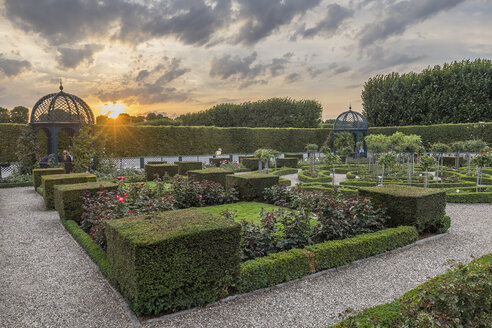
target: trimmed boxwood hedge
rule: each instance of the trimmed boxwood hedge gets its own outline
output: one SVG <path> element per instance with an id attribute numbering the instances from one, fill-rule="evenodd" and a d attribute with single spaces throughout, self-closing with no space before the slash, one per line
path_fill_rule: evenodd
<path id="1" fill-rule="evenodd" d="M 33 177 L 33 181 L 34 189 L 38 188 L 42 184 L 41 177 L 45 175 L 64 174 L 65 172 L 64 168 L 46 168 L 42 169 L 40 168 L 38 169 L 33 169 L 32 175 Z"/>
<path id="2" fill-rule="evenodd" d="M 330 327 L 332 328 L 353 327 L 369 328 L 376 327 L 395 327 L 395 321 L 400 314 L 403 305 L 406 304 L 411 303 L 421 292 L 426 286 L 435 286 L 436 283 L 440 284 L 449 284 L 448 280 L 452 281 L 457 269 L 439 275 L 408 291 L 402 296 L 390 302 L 368 308 Z M 487 254 L 467 264 L 467 267 L 479 265 L 483 265 L 479 270 L 491 270 L 492 266 L 492 254 Z M 449 286 L 448 289 L 451 293 L 454 289 Z M 466 294 L 460 293 L 458 297 L 462 296 L 466 297 Z M 481 293 L 486 292 L 486 289 L 481 289 Z M 481 286 L 482 284 L 475 284 L 475 286 Z M 462 299 L 461 301 L 467 302 L 468 300 Z"/>
<path id="3" fill-rule="evenodd" d="M 304 159 L 304 155 L 302 154 L 284 154 L 284 158 L 295 158 L 299 160 L 303 160 Z"/>
<path id="4" fill-rule="evenodd" d="M 55 208 L 63 220 L 72 220 L 80 223 L 83 210 L 83 200 L 81 196 L 83 195 L 84 191 L 88 191 L 92 194 L 94 194 L 101 189 L 112 190 L 116 189 L 118 185 L 116 183 L 105 181 L 99 182 L 90 182 L 73 184 L 63 185 L 56 185 L 54 188 L 54 198 Z"/>
<path id="5" fill-rule="evenodd" d="M 299 171 L 295 168 L 289 168 L 281 167 L 274 170 L 269 170 L 269 173 L 272 174 L 281 176 L 284 175 L 288 175 L 297 173 Z"/>
<path id="6" fill-rule="evenodd" d="M 23 187 L 33 186 L 33 183 L 28 181 L 24 181 L 26 182 L 18 182 L 4 183 L 0 183 L 0 189 L 5 188 Z"/>
<path id="7" fill-rule="evenodd" d="M 162 178 L 166 176 L 172 177 L 178 174 L 178 165 L 174 164 L 146 164 L 144 168 L 147 182 L 148 181 L 152 181 L 157 177 Z"/>
<path id="8" fill-rule="evenodd" d="M 297 168 L 298 163 L 298 159 L 296 158 L 291 158 L 285 157 L 287 158 L 278 158 L 276 159 L 277 167 L 282 167 Z"/>
<path id="9" fill-rule="evenodd" d="M 252 171 L 257 171 L 259 168 L 259 160 L 258 158 L 250 157 L 244 157 L 246 158 L 242 158 L 241 162 L 244 166 Z"/>
<path id="10" fill-rule="evenodd" d="M 447 202 L 452 203 L 492 203 L 492 192 L 462 192 L 456 193 L 448 193 L 446 194 L 446 198 Z"/>
<path id="11" fill-rule="evenodd" d="M 167 161 L 149 161 L 145 164 L 167 164 Z"/>
<path id="12" fill-rule="evenodd" d="M 226 176 L 229 175 L 234 174 L 234 171 L 217 168 L 215 169 L 211 169 L 193 170 L 188 171 L 188 177 L 194 180 L 199 182 L 203 180 L 206 180 L 219 183 L 225 187 L 226 185 Z"/>
<path id="13" fill-rule="evenodd" d="M 174 163 L 177 164 L 178 168 L 178 174 L 181 175 L 186 175 L 188 171 L 193 170 L 201 170 L 203 167 L 203 163 L 198 161 L 183 161 Z"/>
<path id="14" fill-rule="evenodd" d="M 42 180 L 43 196 L 45 203 L 46 209 L 54 209 L 54 188 L 56 185 L 71 184 L 83 183 L 88 182 L 96 182 L 96 176 L 92 174 L 84 173 L 73 173 L 71 174 L 64 174 L 48 175 L 42 176 Z"/>
<path id="15" fill-rule="evenodd" d="M 375 205 L 381 205 L 387 208 L 387 213 L 390 217 L 388 224 L 391 226 L 405 225 L 410 226 L 415 226 L 420 233 L 427 231 L 432 232 L 437 232 L 440 228 L 435 226 L 445 216 L 446 194 L 444 190 L 429 189 L 396 185 L 387 185 L 375 187 L 365 187 L 359 189 L 359 195 L 370 198 Z"/>
<path id="16" fill-rule="evenodd" d="M 131 309 L 138 315 L 159 313 L 163 311 L 174 311 L 207 304 L 225 296 L 227 288 L 236 280 L 240 267 L 240 237 L 241 225 L 230 219 L 194 209 L 186 209 L 175 211 L 161 212 L 154 215 L 146 215 L 123 219 L 106 221 L 107 254 L 111 276 L 117 283 L 118 288 L 128 301 Z"/>
<path id="17" fill-rule="evenodd" d="M 234 175 L 226 175 L 226 183 L 228 188 L 235 185 L 239 193 L 239 199 L 249 201 L 256 200 L 263 200 L 263 192 L 265 188 L 269 188 L 279 183 L 279 176 L 269 174 L 257 173 L 246 173 L 248 174 Z"/>
<path id="18" fill-rule="evenodd" d="M 415 227 L 403 227 L 392 228 L 341 240 L 330 241 L 306 247 L 304 250 L 296 249 L 268 255 L 264 257 L 246 261 L 241 264 L 241 273 L 236 287 L 239 294 L 276 285 L 280 283 L 299 278 L 312 273 L 347 264 L 359 259 L 365 258 L 404 246 L 415 242 L 418 237 Z"/>
<path id="19" fill-rule="evenodd" d="M 475 185 L 472 181 L 449 182 L 433 182 L 429 181 L 428 185 L 428 189 L 440 189 L 451 188 L 470 187 Z M 343 180 L 345 181 L 340 181 L 340 185 L 352 186 L 357 187 L 365 187 L 376 186 L 377 182 L 375 181 L 348 180 Z M 388 181 L 387 185 L 410 186 L 419 187 L 424 189 L 425 183 L 410 183 L 402 182 Z"/>
<path id="20" fill-rule="evenodd" d="M 319 171 L 318 173 L 318 177 L 314 178 L 307 175 L 305 174 L 308 172 L 303 170 L 298 173 L 298 179 L 303 182 L 310 183 L 318 182 L 321 183 L 327 183 L 332 181 L 331 173 L 328 171 Z"/>

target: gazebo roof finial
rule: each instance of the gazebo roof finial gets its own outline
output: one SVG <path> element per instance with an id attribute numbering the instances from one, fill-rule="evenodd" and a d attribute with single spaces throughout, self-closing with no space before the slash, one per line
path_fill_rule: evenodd
<path id="1" fill-rule="evenodd" d="M 62 79 L 60 77 L 60 82 L 59 87 L 60 91 L 63 91 Z"/>

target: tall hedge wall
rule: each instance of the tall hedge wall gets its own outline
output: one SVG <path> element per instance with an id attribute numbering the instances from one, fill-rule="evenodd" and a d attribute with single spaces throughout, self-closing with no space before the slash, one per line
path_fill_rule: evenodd
<path id="1" fill-rule="evenodd" d="M 17 140 L 22 130 L 25 125 L 21 124 L 0 123 L 0 162 L 4 162 L 17 161 L 16 154 L 15 156 L 16 146 Z"/>
<path id="2" fill-rule="evenodd" d="M 206 127 L 162 126 L 126 126 L 114 127 L 99 127 L 107 136 L 106 142 L 109 152 L 117 156 L 141 156 L 164 155 L 212 154 L 220 147 L 223 153 L 250 153 L 259 148 L 270 148 L 282 151 L 303 151 L 306 144 L 311 143 L 321 144 L 325 141 L 329 131 L 324 129 L 269 128 L 228 128 Z"/>

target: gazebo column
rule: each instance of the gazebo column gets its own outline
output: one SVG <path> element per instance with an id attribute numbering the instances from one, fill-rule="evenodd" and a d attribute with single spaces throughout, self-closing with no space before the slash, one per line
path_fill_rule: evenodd
<path id="1" fill-rule="evenodd" d="M 355 147 L 354 155 L 355 153 L 355 158 L 359 158 L 360 156 L 359 152 L 359 148 L 358 144 L 360 141 L 360 132 L 356 132 L 354 133 L 355 137 L 355 144 L 354 149 Z"/>
<path id="2" fill-rule="evenodd" d="M 58 164 L 58 135 L 59 129 L 55 127 L 51 129 L 51 150 L 50 154 L 54 154 L 54 160 L 56 167 Z"/>

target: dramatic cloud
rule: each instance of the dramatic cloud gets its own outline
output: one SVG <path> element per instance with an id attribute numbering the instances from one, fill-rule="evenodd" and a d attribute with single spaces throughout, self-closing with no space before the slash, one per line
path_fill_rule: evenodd
<path id="1" fill-rule="evenodd" d="M 350 70 L 350 67 L 346 66 L 339 66 L 338 64 L 334 63 L 333 63 L 328 66 L 328 67 L 330 71 L 330 75 L 332 76 L 347 72 L 348 71 Z"/>
<path id="2" fill-rule="evenodd" d="M 329 37 L 333 36 L 343 22 L 354 15 L 354 11 L 350 9 L 341 6 L 337 4 L 329 4 L 327 8 L 326 12 L 323 18 L 313 27 L 306 29 L 306 25 L 304 23 L 301 27 L 296 33 L 296 36 L 300 35 L 304 38 L 312 38 L 320 35 L 325 37 Z"/>
<path id="3" fill-rule="evenodd" d="M 297 82 L 301 79 L 301 75 L 298 73 L 291 73 L 285 77 L 285 82 L 289 84 L 292 83 Z"/>
<path id="4" fill-rule="evenodd" d="M 236 43 L 241 43 L 247 45 L 252 45 L 256 43 L 260 40 L 268 36 L 280 27 L 284 25 L 290 24 L 295 17 L 302 16 L 309 10 L 317 6 L 321 0 L 270 0 L 266 1 L 262 0 L 240 0 L 240 20 L 244 21 L 240 29 L 238 34 L 235 38 Z"/>
<path id="5" fill-rule="evenodd" d="M 315 78 L 321 74 L 326 71 L 326 70 L 322 68 L 312 67 L 314 66 L 310 66 L 306 69 L 311 78 Z"/>
<path id="6" fill-rule="evenodd" d="M 190 99 L 190 92 L 177 89 L 169 85 L 175 80 L 187 73 L 191 69 L 181 66 L 183 60 L 176 58 L 170 59 L 164 56 L 163 63 L 158 64 L 149 70 L 140 70 L 134 80 L 136 82 L 128 81 L 122 84 L 126 86 L 110 90 L 102 90 L 97 93 L 98 98 L 102 101 L 110 101 L 114 102 L 123 100 L 129 103 L 148 104 L 163 103 L 172 101 L 177 102 L 185 101 Z"/>
<path id="7" fill-rule="evenodd" d="M 384 19 L 375 22 L 367 25 L 361 30 L 359 43 L 361 48 L 372 44 L 377 41 L 386 39 L 394 35 L 400 35 L 404 33 L 408 26 L 414 25 L 431 17 L 442 11 L 448 10 L 465 1 L 463 0 L 423 0 L 419 1 L 403 1 L 392 4 L 386 10 L 384 14 Z"/>
<path id="8" fill-rule="evenodd" d="M 25 60 L 18 60 L 5 58 L 3 54 L 0 54 L 0 76 L 4 75 L 7 77 L 13 77 L 18 75 L 24 71 L 25 71 L 31 68 L 31 63 Z"/>
<path id="9" fill-rule="evenodd" d="M 209 73 L 210 77 L 216 77 L 224 80 L 231 79 L 240 80 L 239 88 L 243 89 L 253 85 L 262 84 L 268 84 L 267 79 L 279 76 L 285 73 L 287 64 L 289 64 L 294 54 L 292 53 L 287 53 L 279 58 L 273 58 L 269 64 L 255 64 L 258 55 L 256 51 L 247 56 L 242 58 L 238 56 L 225 55 L 221 57 L 214 57 L 211 63 L 211 68 Z M 257 79 L 261 77 L 263 79 Z"/>
<path id="10" fill-rule="evenodd" d="M 60 67 L 65 68 L 73 69 L 75 68 L 85 61 L 89 64 L 92 64 L 94 60 L 94 53 L 104 50 L 104 46 L 96 44 L 87 44 L 80 48 L 58 48 L 57 50 L 58 54 L 56 60 Z"/>
<path id="11" fill-rule="evenodd" d="M 361 70 L 367 73 L 371 72 L 375 72 L 380 70 L 394 67 L 400 65 L 409 64 L 417 61 L 425 57 L 423 55 L 413 56 L 407 54 L 397 53 L 391 52 L 384 49 L 382 47 L 376 46 L 367 49 L 368 59 L 368 64 Z"/>

